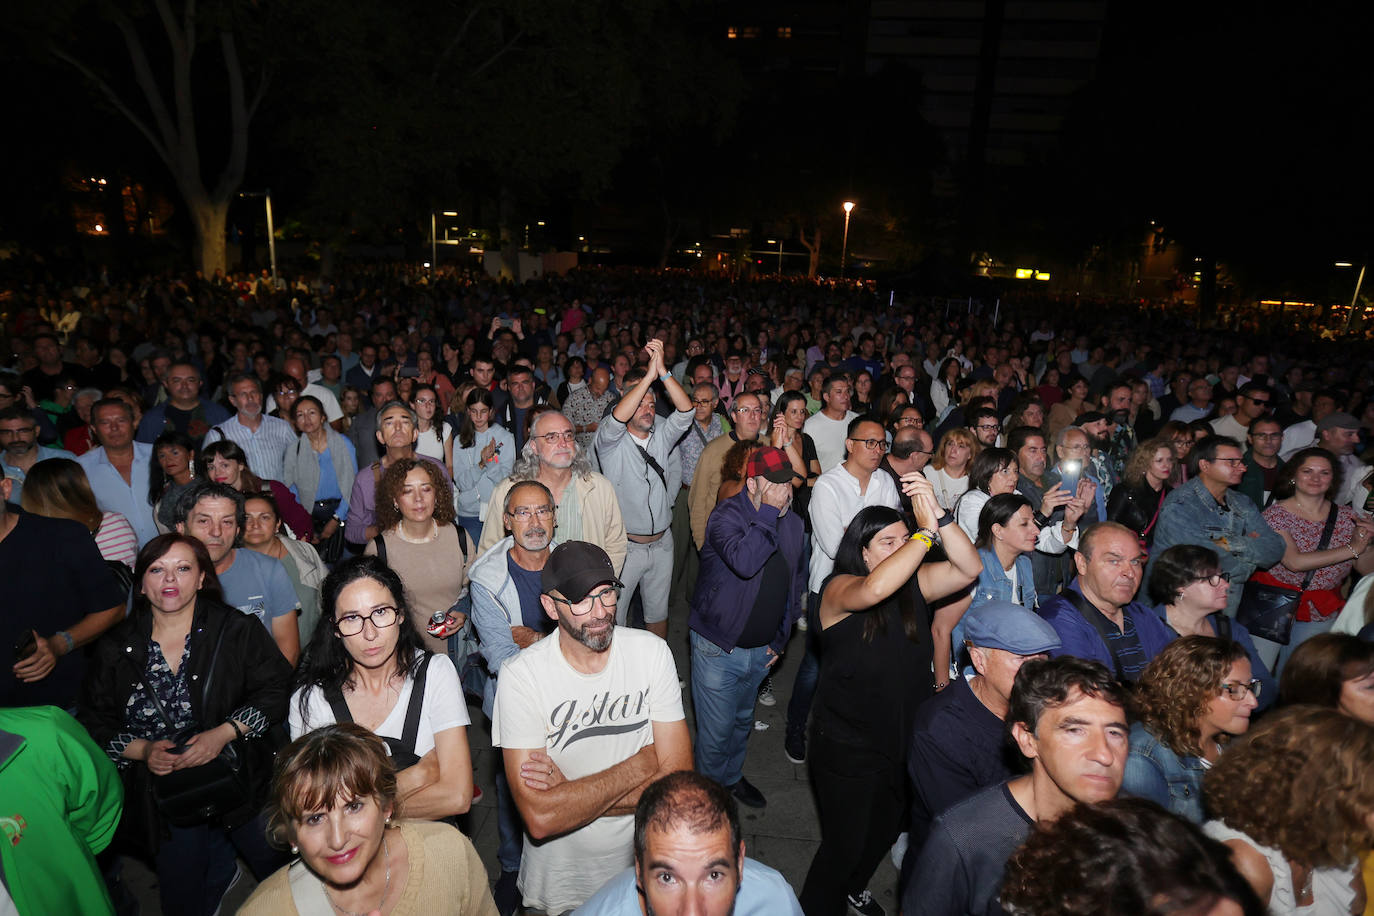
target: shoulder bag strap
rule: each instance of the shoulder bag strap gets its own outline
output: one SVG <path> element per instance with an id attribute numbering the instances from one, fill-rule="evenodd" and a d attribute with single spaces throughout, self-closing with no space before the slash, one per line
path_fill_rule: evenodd
<path id="1" fill-rule="evenodd" d="M 1125 684 L 1124 672 L 1120 661 L 1112 647 L 1112 637 L 1119 635 L 1119 631 L 1114 633 L 1112 623 L 1081 594 L 1066 587 L 1061 594 L 1071 602 L 1083 618 L 1092 625 L 1099 635 L 1112 660 L 1116 677 Z"/>
<path id="2" fill-rule="evenodd" d="M 1214 613 L 1210 618 L 1216 631 L 1217 638 L 1230 642 L 1233 638 L 1232 633 L 1232 620 L 1224 613 Z"/>
<path id="3" fill-rule="evenodd" d="M 1333 500 L 1322 535 L 1315 550 L 1319 551 L 1328 549 L 1338 517 L 1339 509 L 1337 505 Z M 1306 573 L 1301 588 L 1301 592 L 1306 592 L 1310 586 L 1316 570 L 1312 569 Z"/>
<path id="4" fill-rule="evenodd" d="M 456 532 L 465 564 L 466 564 L 469 556 L 468 539 L 465 529 L 456 521 L 452 523 Z"/>
<path id="5" fill-rule="evenodd" d="M 343 697 L 341 689 L 337 687 L 324 688 L 324 697 L 329 704 L 336 723 L 353 723 L 354 720 Z"/>
<path id="6" fill-rule="evenodd" d="M 419 723 L 423 705 L 427 679 L 427 669 L 434 655 L 426 655 L 416 675 L 408 705 L 401 740 L 410 753 L 414 754 L 418 737 Z"/>
<path id="7" fill-rule="evenodd" d="M 374 536 L 373 541 L 376 547 L 378 559 L 387 564 L 387 550 L 383 534 L 379 533 L 378 535 Z"/>
<path id="8" fill-rule="evenodd" d="M 205 707 L 206 699 L 214 678 L 216 663 L 224 637 L 226 627 L 221 626 L 211 656 L 205 679 L 202 684 L 201 697 L 202 711 Z"/>
<path id="9" fill-rule="evenodd" d="M 635 443 L 635 446 L 644 458 L 646 465 L 654 471 L 660 480 L 666 491 L 666 474 L 660 463 L 641 446 Z"/>

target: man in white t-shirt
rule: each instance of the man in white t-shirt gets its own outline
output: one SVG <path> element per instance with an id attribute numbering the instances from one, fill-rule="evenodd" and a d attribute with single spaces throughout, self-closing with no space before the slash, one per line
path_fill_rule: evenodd
<path id="1" fill-rule="evenodd" d="M 558 914 L 581 905 L 609 879 L 631 864 L 633 856 L 633 812 L 643 789 L 662 775 L 692 767 L 692 753 L 674 661 L 664 640 L 646 631 L 615 628 L 615 612 L 622 586 L 605 551 L 587 542 L 570 541 L 553 550 L 541 574 L 541 606 L 560 627 L 503 665 L 493 712 L 492 744 L 503 748 L 505 773 L 527 829 L 518 885 L 525 907 L 543 913 Z"/>
<path id="2" fill-rule="evenodd" d="M 850 409 L 852 390 L 848 377 L 837 372 L 827 379 L 822 390 L 822 409 L 807 419 L 803 430 L 812 437 L 822 472 L 827 471 L 836 466 L 846 457 L 845 443 L 849 423 L 857 414 Z"/>

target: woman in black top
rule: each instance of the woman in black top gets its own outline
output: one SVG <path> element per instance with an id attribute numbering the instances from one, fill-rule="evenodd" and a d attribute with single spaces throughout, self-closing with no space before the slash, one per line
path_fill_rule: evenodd
<path id="1" fill-rule="evenodd" d="M 881 505 L 863 508 L 848 526 L 837 550 L 833 575 L 822 585 L 820 605 L 812 622 L 819 635 L 821 667 L 815 702 L 809 762 L 817 793 L 822 840 L 806 878 L 800 899 L 808 916 L 844 914 L 846 901 L 864 914 L 876 908 L 865 885 L 898 834 L 903 813 L 907 810 L 905 762 L 916 707 L 934 692 L 932 643 L 927 604 L 971 585 L 982 567 L 976 550 L 950 514 L 939 509 L 931 484 L 919 473 L 902 484 L 912 502 L 919 529 L 912 535 L 899 511 Z M 947 562 L 923 563 L 937 536 L 941 535 Z"/>
<path id="2" fill-rule="evenodd" d="M 1161 438 L 1142 442 L 1128 457 L 1121 481 L 1113 490 L 1107 505 L 1107 519 L 1121 523 L 1139 535 L 1148 547 L 1152 543 L 1156 521 L 1164 499 L 1170 490 L 1169 481 L 1174 472 L 1175 460 L 1171 442 Z"/>
<path id="3" fill-rule="evenodd" d="M 270 781 L 272 752 L 267 733 L 286 718 L 291 668 L 261 621 L 224 604 L 213 564 L 200 541 L 178 534 L 163 534 L 149 541 L 140 552 L 135 568 L 135 594 L 132 615 L 97 642 L 78 708 L 78 719 L 124 774 L 125 804 L 118 842 L 122 851 L 144 855 L 155 863 L 163 914 L 211 914 L 236 875 L 235 852 L 243 856 L 260 881 L 282 865 L 284 857 L 267 846 L 261 812 Z M 154 779 L 211 763 L 230 742 L 243 760 L 248 787 L 237 807 L 189 827 L 166 823 L 154 797 Z"/>

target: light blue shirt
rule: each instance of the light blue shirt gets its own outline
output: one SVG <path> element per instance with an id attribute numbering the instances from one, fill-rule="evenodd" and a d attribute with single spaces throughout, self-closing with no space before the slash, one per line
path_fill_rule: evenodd
<path id="1" fill-rule="evenodd" d="M 236 549 L 231 567 L 219 575 L 225 603 L 259 619 L 270 633 L 274 619 L 299 610 L 300 604 L 289 577 L 280 560 L 246 549 Z"/>
<path id="2" fill-rule="evenodd" d="M 154 520 L 152 504 L 148 501 L 150 468 L 153 460 L 153 447 L 150 443 L 132 442 L 134 454 L 129 483 L 125 482 L 119 472 L 109 461 L 103 447 L 97 447 L 76 458 L 85 471 L 97 501 L 98 507 L 103 511 L 119 513 L 127 519 L 136 533 L 140 548 L 159 533 Z"/>
<path id="3" fill-rule="evenodd" d="M 746 857 L 740 886 L 732 912 L 734 916 L 803 916 L 803 912 L 792 888 L 781 874 L 772 868 Z M 632 867 L 615 876 L 584 904 L 574 911 L 574 916 L 641 916 L 640 900 L 634 868 Z"/>
<path id="4" fill-rule="evenodd" d="M 236 415 L 218 425 L 223 435 L 213 427 L 206 435 L 203 443 L 207 445 L 225 437 L 242 448 L 248 460 L 249 469 L 256 475 L 265 480 L 283 480 L 283 456 L 286 448 L 296 442 L 297 436 L 288 422 L 282 419 L 263 414 L 258 428 L 255 432 L 241 423 Z"/>
<path id="5" fill-rule="evenodd" d="M 21 504 L 23 482 L 26 478 L 26 472 L 8 464 L 4 461 L 3 452 L 0 452 L 0 476 L 9 477 L 13 482 L 9 502 L 16 504 Z M 40 446 L 36 446 L 36 455 L 35 463 L 52 458 L 63 458 L 74 459 L 78 456 L 65 450 Z"/>

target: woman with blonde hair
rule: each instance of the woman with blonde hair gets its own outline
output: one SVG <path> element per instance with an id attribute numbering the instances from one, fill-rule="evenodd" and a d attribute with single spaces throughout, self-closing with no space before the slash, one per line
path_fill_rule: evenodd
<path id="1" fill-rule="evenodd" d="M 1175 814 L 1199 824 L 1203 821 L 1202 778 L 1207 769 L 1217 761 L 1225 745 L 1235 736 L 1247 731 L 1262 685 L 1253 678 L 1247 653 L 1239 643 L 1203 636 L 1186 636 L 1168 644 L 1145 668 L 1134 695 L 1137 719 L 1132 726 L 1130 753 L 1126 763 L 1122 793 L 1152 800 Z"/>
<path id="2" fill-rule="evenodd" d="M 947 511 L 952 511 L 960 496 L 968 489 L 970 465 L 981 449 L 972 432 L 962 426 L 947 431 L 941 437 L 933 459 L 922 471 L 931 483 L 940 507 Z"/>
<path id="3" fill-rule="evenodd" d="M 25 511 L 48 517 L 72 519 L 84 525 L 94 538 L 104 560 L 122 563 L 132 569 L 138 553 L 137 536 L 128 520 L 120 513 L 103 511 L 99 508 L 85 471 L 76 461 L 68 458 L 50 458 L 35 464 L 26 477 L 20 504 Z"/>
<path id="4" fill-rule="evenodd" d="M 1167 439 L 1155 438 L 1140 444 L 1130 453 L 1123 470 L 1121 482 L 1113 489 L 1107 504 L 1107 520 L 1118 522 L 1138 533 L 1147 546 L 1152 543 L 1154 530 L 1163 501 L 1171 489 L 1170 480 L 1174 473 L 1175 459 L 1171 444 Z"/>
<path id="5" fill-rule="evenodd" d="M 1234 863 L 1273 916 L 1288 916 L 1302 912 L 1330 914 L 1350 913 L 1357 895 L 1352 883 L 1360 852 L 1374 847 L 1374 770 L 1368 763 L 1374 756 L 1374 728 L 1333 709 L 1296 705 L 1271 714 L 1225 753 L 1204 777 L 1205 804 L 1213 819 L 1204 824 L 1205 833 L 1229 846 Z"/>

